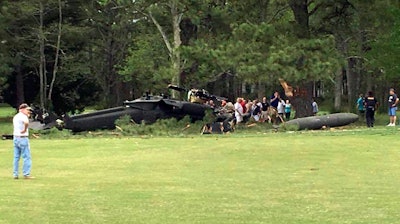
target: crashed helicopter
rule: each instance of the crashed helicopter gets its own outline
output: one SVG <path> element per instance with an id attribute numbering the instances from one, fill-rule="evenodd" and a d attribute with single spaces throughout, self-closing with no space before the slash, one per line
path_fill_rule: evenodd
<path id="1" fill-rule="evenodd" d="M 179 120 L 188 115 L 192 121 L 202 120 L 205 115 L 207 110 L 211 111 L 214 109 L 208 105 L 204 104 L 206 101 L 211 100 L 219 101 L 228 99 L 222 97 L 213 95 L 202 89 L 187 89 L 173 85 L 169 85 L 168 88 L 172 90 L 188 93 L 188 101 L 183 101 L 170 98 L 164 95 L 156 96 L 150 95 L 148 93 L 141 97 L 132 101 L 125 101 L 122 106 L 101 110 L 85 114 L 74 115 L 72 116 L 65 115 L 62 120 L 58 120 L 56 127 L 60 129 L 68 129 L 74 132 L 89 131 L 100 129 L 115 129 L 115 121 L 123 116 L 128 115 L 136 123 L 141 123 L 150 124 L 159 119 L 175 118 Z"/>

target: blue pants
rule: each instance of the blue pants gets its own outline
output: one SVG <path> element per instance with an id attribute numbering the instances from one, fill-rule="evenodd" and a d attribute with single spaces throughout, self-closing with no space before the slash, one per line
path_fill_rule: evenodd
<path id="1" fill-rule="evenodd" d="M 13 174 L 16 178 L 19 174 L 19 161 L 22 155 L 23 161 L 23 175 L 25 176 L 29 176 L 31 171 L 31 164 L 32 166 L 31 158 L 29 142 L 29 140 L 27 137 L 23 138 L 19 137 L 14 137 L 13 141 L 14 145 L 14 153 L 13 170 Z"/>

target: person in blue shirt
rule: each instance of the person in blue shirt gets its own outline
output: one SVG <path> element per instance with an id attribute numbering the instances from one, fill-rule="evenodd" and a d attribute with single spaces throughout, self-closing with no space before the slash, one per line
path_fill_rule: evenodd
<path id="1" fill-rule="evenodd" d="M 285 107 L 285 114 L 286 120 L 290 120 L 291 112 L 292 105 L 291 104 L 289 100 L 286 100 Z"/>
<path id="2" fill-rule="evenodd" d="M 357 98 L 356 106 L 359 113 L 360 117 L 364 117 L 363 116 L 365 112 L 365 100 L 362 93 L 361 95 L 360 93 L 358 100 Z"/>

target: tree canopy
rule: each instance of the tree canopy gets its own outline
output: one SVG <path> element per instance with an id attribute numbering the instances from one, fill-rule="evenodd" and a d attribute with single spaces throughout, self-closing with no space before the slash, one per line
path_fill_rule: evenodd
<path id="1" fill-rule="evenodd" d="M 398 0 L 266 0 L 259 1 L 213 0 L 200 1 L 154 0 L 149 1 L 105 0 L 74 1 L 60 0 L 2 0 L 0 4 L 0 93 L 9 104 L 16 105 L 22 102 L 34 103 L 59 113 L 76 112 L 88 105 L 107 107 L 121 104 L 123 100 L 139 97 L 143 92 L 150 92 L 154 94 L 167 93 L 166 85 L 171 83 L 187 87 L 206 88 L 211 92 L 224 95 L 230 98 L 241 96 L 254 98 L 268 95 L 280 87 L 278 79 L 282 78 L 299 91 L 299 96 L 304 98 L 297 107 L 308 104 L 312 97 L 319 97 L 331 103 L 334 110 L 352 110 L 356 96 L 370 90 L 375 91 L 378 97 L 383 97 L 388 87 L 399 85 L 400 29 L 400 4 Z"/>

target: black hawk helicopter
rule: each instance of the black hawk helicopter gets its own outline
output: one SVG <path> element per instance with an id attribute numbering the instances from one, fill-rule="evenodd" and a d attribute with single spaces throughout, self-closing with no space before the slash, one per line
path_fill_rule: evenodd
<path id="1" fill-rule="evenodd" d="M 56 126 L 60 129 L 68 129 L 74 132 L 89 131 L 100 129 L 115 129 L 115 121 L 125 115 L 129 115 L 135 123 L 141 123 L 150 124 L 159 119 L 177 118 L 179 120 L 186 116 L 190 116 L 192 122 L 203 119 L 207 110 L 211 111 L 215 109 L 210 106 L 205 104 L 206 101 L 211 100 L 220 101 L 228 99 L 226 98 L 209 94 L 205 89 L 187 89 L 173 85 L 169 85 L 168 88 L 174 90 L 188 93 L 188 101 L 184 101 L 170 98 L 164 95 L 156 96 L 150 95 L 148 93 L 141 97 L 132 101 L 125 101 L 122 106 L 101 110 L 85 114 L 81 114 L 72 116 L 65 115 L 62 119 L 58 121 Z"/>

